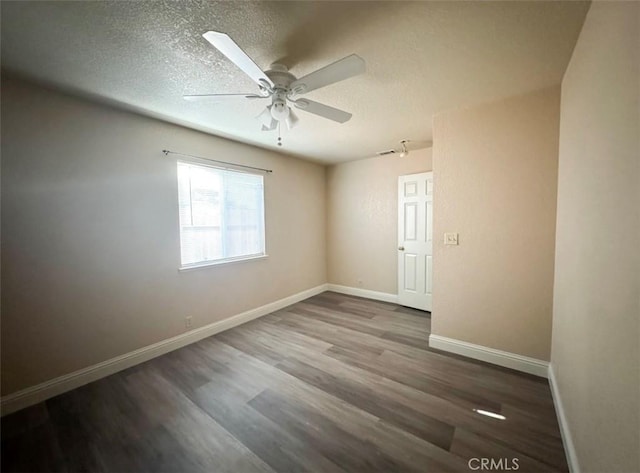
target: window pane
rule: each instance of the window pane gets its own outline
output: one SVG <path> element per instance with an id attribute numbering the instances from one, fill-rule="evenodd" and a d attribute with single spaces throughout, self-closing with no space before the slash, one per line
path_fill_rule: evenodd
<path id="1" fill-rule="evenodd" d="M 186 265 L 229 258 L 264 254 L 264 219 L 263 176 L 223 170 L 194 164 L 179 162 L 178 167 L 179 211 L 181 238 L 181 264 Z"/>
<path id="2" fill-rule="evenodd" d="M 222 196 L 222 179 L 219 173 L 212 169 L 196 166 L 190 166 L 191 189 L 192 221 L 193 226 L 215 226 L 219 227 L 221 219 L 220 204 Z"/>
<path id="3" fill-rule="evenodd" d="M 263 217 L 262 213 L 263 205 L 262 176 L 234 173 L 227 173 L 225 177 L 226 191 L 225 198 L 226 248 L 228 257 L 262 253 L 264 249 L 263 240 Z"/>
<path id="4" fill-rule="evenodd" d="M 190 185 L 189 180 L 189 166 L 183 163 L 178 163 L 178 181 L 179 203 L 179 207 L 180 225 L 191 225 Z"/>

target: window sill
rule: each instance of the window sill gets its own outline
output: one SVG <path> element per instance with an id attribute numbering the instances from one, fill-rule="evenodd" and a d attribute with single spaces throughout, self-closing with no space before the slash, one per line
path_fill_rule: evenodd
<path id="1" fill-rule="evenodd" d="M 182 272 L 207 268 L 214 266 L 218 266 L 239 263 L 269 258 L 267 254 L 263 254 L 259 255 L 235 258 L 206 262 L 179 267 L 178 271 Z"/>

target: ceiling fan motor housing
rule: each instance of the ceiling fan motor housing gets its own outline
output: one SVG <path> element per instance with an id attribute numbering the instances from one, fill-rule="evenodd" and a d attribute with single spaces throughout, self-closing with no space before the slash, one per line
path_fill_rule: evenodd
<path id="1" fill-rule="evenodd" d="M 287 67 L 283 65 L 279 64 L 272 64 L 269 70 L 265 71 L 265 73 L 274 84 L 274 90 L 282 90 L 287 93 L 289 92 L 291 83 L 295 81 L 296 77 L 288 71 Z"/>

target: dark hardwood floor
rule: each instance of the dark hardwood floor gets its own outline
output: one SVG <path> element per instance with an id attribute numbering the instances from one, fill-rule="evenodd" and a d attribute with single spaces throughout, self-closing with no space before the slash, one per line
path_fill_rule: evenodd
<path id="1" fill-rule="evenodd" d="M 427 343 L 431 320 L 424 313 L 389 304 L 326 292 L 277 312 L 3 418 L 2 423 L 2 471 L 135 472 L 417 472 L 467 472 L 479 467 L 482 457 L 523 472 L 568 471 L 548 384 L 545 380 L 430 350 Z M 480 415 L 473 409 L 483 409 L 504 415 L 505 421 Z"/>

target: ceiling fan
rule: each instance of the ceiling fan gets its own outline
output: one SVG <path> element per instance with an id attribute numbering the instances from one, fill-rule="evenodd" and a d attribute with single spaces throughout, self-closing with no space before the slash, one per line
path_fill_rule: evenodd
<path id="1" fill-rule="evenodd" d="M 290 130 L 299 121 L 289 104 L 296 108 L 339 123 L 347 122 L 353 116 L 348 112 L 304 98 L 296 98 L 298 96 L 360 74 L 365 72 L 365 61 L 355 53 L 298 79 L 283 64 L 272 64 L 268 70 L 262 71 L 248 55 L 226 34 L 209 30 L 202 36 L 251 78 L 259 86 L 259 93 L 184 95 L 184 99 L 192 101 L 208 101 L 213 103 L 239 99 L 271 99 L 271 104 L 267 106 L 263 112 L 256 117 L 262 124 L 262 131 L 274 130 L 283 122 Z"/>

